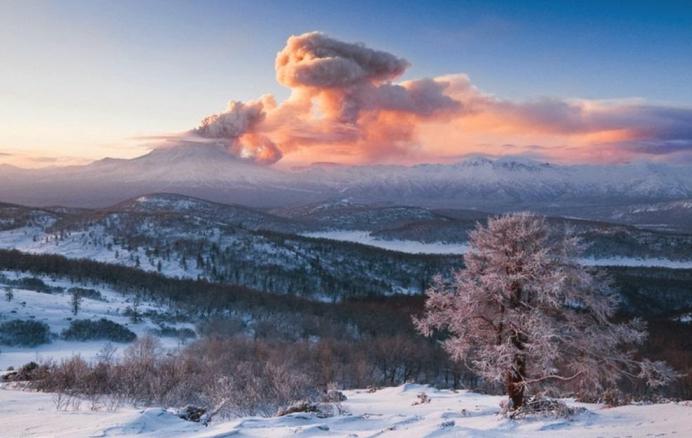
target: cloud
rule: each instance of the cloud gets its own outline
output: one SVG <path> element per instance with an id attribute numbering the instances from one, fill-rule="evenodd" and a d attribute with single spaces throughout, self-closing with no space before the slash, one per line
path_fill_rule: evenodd
<path id="1" fill-rule="evenodd" d="M 351 163 L 440 161 L 471 153 L 503 154 L 508 152 L 507 145 L 512 144 L 512 153 L 540 154 L 548 158 L 585 161 L 617 161 L 639 156 L 662 157 L 692 153 L 692 109 L 648 104 L 639 100 L 609 101 L 545 98 L 521 102 L 503 99 L 479 90 L 465 74 L 458 74 L 404 81 L 398 81 L 410 65 L 407 59 L 357 43 L 342 42 L 317 31 L 289 38 L 276 57 L 275 68 L 277 81 L 291 90 L 290 98 L 278 105 L 270 94 L 249 102 L 231 101 L 225 111 L 205 117 L 198 127 L 175 137 L 182 142 L 223 144 L 232 156 L 262 164 L 270 164 L 282 159 L 290 163 L 321 161 Z"/>
<path id="2" fill-rule="evenodd" d="M 277 55 L 275 65 L 278 82 L 290 88 L 297 87 L 309 87 L 317 89 L 346 89 L 350 87 L 387 82 L 399 77 L 409 65 L 408 61 L 383 51 L 373 50 L 362 45 L 342 42 L 318 32 L 312 32 L 289 38 L 286 45 Z"/>
<path id="3" fill-rule="evenodd" d="M 273 97 L 267 95 L 258 100 L 246 102 L 230 101 L 226 111 L 205 117 L 197 128 L 193 129 L 190 134 L 204 139 L 223 142 L 230 153 L 243 159 L 262 164 L 271 164 L 282 158 L 282 152 L 269 138 L 257 132 L 258 125 L 266 118 L 265 108 L 274 108 L 275 104 Z"/>
<path id="4" fill-rule="evenodd" d="M 21 152 L 4 152 L 0 151 L 0 162 L 23 168 L 34 168 L 58 165 L 62 166 L 71 165 L 82 165 L 90 162 L 89 158 L 68 156 L 50 156 L 36 155 L 35 153 Z"/>
<path id="5" fill-rule="evenodd" d="M 264 108 L 264 102 L 260 100 L 245 103 L 237 101 L 230 101 L 227 108 L 224 112 L 208 116 L 203 119 L 198 127 L 193 130 L 194 133 L 202 137 L 215 139 L 222 138 L 237 138 L 241 136 L 246 132 L 254 127 L 265 117 Z"/>
<path id="6" fill-rule="evenodd" d="M 496 149 L 502 144 L 533 144 L 527 151 L 535 150 L 539 145 L 544 156 L 574 161 L 618 161 L 627 160 L 640 156 L 664 156 L 669 154 L 692 153 L 692 109 L 648 104 L 640 100 L 593 100 L 545 98 L 522 102 L 506 100 L 484 93 L 472 86 L 467 77 L 453 77 L 448 94 L 464 104 L 466 110 L 463 115 L 446 126 L 447 142 L 466 143 L 481 139 L 487 144 L 494 144 Z"/>
<path id="7" fill-rule="evenodd" d="M 278 82 L 292 89 L 291 97 L 268 115 L 265 125 L 283 150 L 294 155 L 318 155 L 320 160 L 381 161 L 415 154 L 419 144 L 415 128 L 421 121 L 446 118 L 462 111 L 462 104 L 444 93 L 449 83 L 445 80 L 427 79 L 394 83 L 410 65 L 408 61 L 383 51 L 370 49 L 362 44 L 341 42 L 320 33 L 314 32 L 288 38 L 286 46 L 277 54 L 275 66 Z"/>

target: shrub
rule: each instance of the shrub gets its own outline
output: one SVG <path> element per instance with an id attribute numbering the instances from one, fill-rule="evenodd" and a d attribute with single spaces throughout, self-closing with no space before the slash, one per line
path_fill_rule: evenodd
<path id="1" fill-rule="evenodd" d="M 158 330 L 154 330 L 155 334 L 156 334 L 162 337 L 173 337 L 183 339 L 192 339 L 197 337 L 195 331 L 187 327 L 179 328 L 162 324 Z"/>
<path id="2" fill-rule="evenodd" d="M 339 403 L 347 400 L 346 395 L 342 392 L 338 390 L 334 389 L 329 389 L 326 393 L 321 396 L 321 401 L 327 403 Z"/>
<path id="3" fill-rule="evenodd" d="M 507 417 L 512 419 L 531 418 L 539 418 L 543 417 L 550 418 L 569 418 L 586 412 L 586 409 L 582 407 L 571 407 L 559 400 L 544 398 L 538 395 L 534 395 L 527 398 L 524 404 L 517 409 L 511 409 L 511 402 L 507 402 L 501 403 L 502 409 L 502 414 Z"/>
<path id="4" fill-rule="evenodd" d="M 431 398 L 424 392 L 422 392 L 417 395 L 417 399 L 412 403 L 412 407 L 413 406 L 424 404 L 427 404 L 431 402 Z"/>
<path id="5" fill-rule="evenodd" d="M 308 413 L 313 414 L 319 418 L 327 418 L 345 413 L 339 405 L 332 403 L 318 403 L 306 401 L 302 401 L 297 401 L 286 407 L 278 409 L 275 415 L 280 417 L 297 413 Z"/>
<path id="6" fill-rule="evenodd" d="M 191 404 L 206 410 L 208 419 L 217 416 L 271 415 L 299 400 L 314 404 L 319 394 L 309 368 L 310 358 L 304 354 L 309 345 L 285 347 L 280 343 L 270 343 L 248 339 L 200 341 L 175 354 L 166 354 L 160 346 L 158 339 L 144 336 L 126 348 L 122 356 L 107 362 L 89 363 L 77 356 L 48 366 L 45 376 L 39 380 L 32 380 L 31 387 L 38 390 L 54 392 L 73 397 L 85 396 L 95 400 L 102 396 L 138 404 L 177 407 Z"/>
<path id="7" fill-rule="evenodd" d="M 30 320 L 12 320 L 0 324 L 0 344 L 4 344 L 14 346 L 23 346 L 32 347 L 50 342 L 50 331 L 48 325 L 42 322 Z"/>
<path id="8" fill-rule="evenodd" d="M 70 327 L 62 332 L 62 337 L 67 340 L 77 340 L 81 341 L 92 340 L 107 340 L 117 342 L 130 342 L 136 340 L 136 334 L 124 326 L 107 319 L 103 318 L 95 321 L 85 319 L 75 320 L 71 322 Z"/>
<path id="9" fill-rule="evenodd" d="M 80 297 L 95 300 L 103 301 L 104 299 L 99 291 L 91 288 L 73 287 L 68 289 L 68 293 L 73 294 L 78 294 Z"/>
<path id="10" fill-rule="evenodd" d="M 17 371 L 7 369 L 9 372 L 3 375 L 0 379 L 5 382 L 19 382 L 30 381 L 43 378 L 46 376 L 47 366 L 42 366 L 33 361 L 32 361 L 20 367 Z"/>
<path id="11" fill-rule="evenodd" d="M 52 288 L 39 278 L 35 277 L 24 277 L 15 281 L 16 286 L 26 289 L 44 293 L 52 293 Z"/>
<path id="12" fill-rule="evenodd" d="M 232 337 L 243 333 L 247 331 L 246 325 L 240 318 L 230 317 L 225 318 L 213 318 L 202 321 L 198 326 L 198 330 L 201 336 L 218 337 Z"/>

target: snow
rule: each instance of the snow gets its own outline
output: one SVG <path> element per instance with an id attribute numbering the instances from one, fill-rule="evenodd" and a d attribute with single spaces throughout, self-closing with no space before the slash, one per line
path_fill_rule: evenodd
<path id="1" fill-rule="evenodd" d="M 675 319 L 680 322 L 686 324 L 691 324 L 692 322 L 692 312 L 681 315 Z"/>
<path id="2" fill-rule="evenodd" d="M 683 260 L 683 261 L 658 258 L 646 258 L 624 257 L 609 257 L 605 258 L 585 258 L 580 260 L 584 265 L 593 266 L 609 266 L 642 267 L 657 267 L 673 269 L 692 269 L 692 260 Z"/>
<path id="3" fill-rule="evenodd" d="M 67 292 L 44 293 L 12 286 L 14 297 L 9 303 L 4 296 L 0 297 L 0 323 L 12 319 L 41 321 L 49 326 L 51 333 L 57 334 L 69 327 L 71 319 L 87 319 L 96 320 L 104 318 L 123 325 L 139 336 L 147 334 L 159 327 L 147 320 L 133 325 L 127 316 L 122 314 L 126 307 L 131 305 L 131 296 L 121 294 L 111 288 L 98 285 L 74 283 L 60 279 L 52 279 L 46 276 L 38 276 L 48 285 L 54 287 L 62 287 L 66 290 L 72 287 L 94 288 L 102 294 L 103 301 L 86 298 L 82 300 L 79 312 L 76 316 L 71 313 L 71 295 Z M 27 347 L 0 345 L 0 370 L 4 370 L 11 366 L 16 368 L 31 361 L 58 360 L 78 354 L 87 360 L 93 359 L 109 341 L 104 340 L 92 341 L 70 341 L 53 338 L 52 342 L 34 347 Z M 159 304 L 142 301 L 139 307 L 141 312 L 152 310 L 165 313 L 166 309 Z M 172 349 L 178 347 L 178 339 L 162 337 L 161 342 L 164 348 Z M 0 273 L 10 279 L 16 279 L 27 275 L 6 271 Z M 127 347 L 128 343 L 112 343 L 117 348 L 116 355 L 121 353 Z M 166 325 L 179 328 L 184 327 L 193 328 L 193 324 L 171 323 Z M 4 286 L 0 280 L 0 287 Z"/>
<path id="4" fill-rule="evenodd" d="M 498 404 L 503 397 L 483 395 L 466 391 L 437 390 L 424 386 L 408 384 L 402 386 L 382 389 L 373 393 L 363 390 L 344 391 L 349 400 L 342 404 L 344 414 L 328 418 L 319 418 L 312 414 L 300 413 L 271 418 L 249 417 L 213 422 L 207 427 L 179 419 L 170 411 L 159 408 L 146 408 L 122 407 L 113 411 L 101 409 L 91 410 L 88 402 L 82 402 L 78 409 L 56 410 L 52 394 L 0 389 L 0 416 L 4 436 L 41 437 L 104 437 L 108 436 L 179 437 L 222 437 L 231 436 L 254 437 L 403 437 L 553 437 L 558 435 L 562 438 L 579 437 L 689 436 L 692 431 L 692 405 L 688 402 L 651 405 L 634 405 L 611 408 L 567 400 L 568 404 L 586 407 L 588 411 L 571 419 L 546 418 L 514 421 L 498 416 Z M 413 405 L 418 393 L 425 391 L 430 397 L 430 403 Z"/>
<path id="5" fill-rule="evenodd" d="M 373 236 L 367 231 L 345 231 L 339 230 L 335 231 L 311 232 L 300 234 L 306 237 L 327 239 L 331 240 L 353 242 L 389 250 L 415 254 L 463 254 L 469 249 L 466 244 L 437 242 L 430 243 L 408 240 L 387 240 L 379 239 Z"/>
<path id="6" fill-rule="evenodd" d="M 517 202 L 555 202 L 579 205 L 585 200 L 596 200 L 605 205 L 625 200 L 658 202 L 692 197 L 692 174 L 688 163 L 637 163 L 613 165 L 558 165 L 517 157 L 494 159 L 487 157 L 472 157 L 456 163 L 444 164 L 420 164 L 412 166 L 386 165 L 315 165 L 298 169 L 290 169 L 285 166 L 260 166 L 233 157 L 220 145 L 177 145 L 172 147 L 158 148 L 145 155 L 131 159 L 103 159 L 84 166 L 55 167 L 39 169 L 2 168 L 0 196 L 4 201 L 42 205 L 65 204 L 79 206 L 104 205 L 111 200 L 176 188 L 178 191 L 202 193 L 207 197 L 234 201 L 249 200 L 255 205 L 290 204 L 294 201 L 305 203 L 328 199 L 345 194 L 356 200 L 384 201 L 398 203 L 467 206 L 480 202 L 495 205 L 512 205 Z"/>
<path id="7" fill-rule="evenodd" d="M 349 231 L 335 230 L 329 231 L 302 233 L 305 237 L 329 239 L 331 240 L 352 242 L 384 249 L 414 254 L 420 253 L 427 254 L 461 255 L 468 251 L 468 245 L 460 243 L 430 242 L 430 243 L 408 240 L 385 240 L 377 238 L 367 231 Z M 659 258 L 616 257 L 596 258 L 581 258 L 581 263 L 588 266 L 618 266 L 641 267 L 658 267 L 674 269 L 692 269 L 692 260 L 685 260 L 681 261 Z"/>
<path id="8" fill-rule="evenodd" d="M 40 227 L 23 227 L 0 232 L 0 248 L 17 250 L 34 254 L 56 254 L 75 259 L 88 259 L 104 263 L 111 263 L 135 267 L 137 257 L 140 261 L 140 269 L 147 271 L 157 271 L 159 261 L 161 265 L 161 273 L 167 276 L 175 278 L 196 278 L 203 272 L 192 266 L 183 269 L 177 260 L 167 260 L 161 257 L 148 257 L 144 248 L 137 248 L 131 251 L 117 244 L 95 243 L 109 236 L 100 225 L 90 227 L 84 231 L 73 231 L 64 236 L 48 232 Z"/>
<path id="9" fill-rule="evenodd" d="M 631 209 L 630 212 L 634 214 L 640 213 L 644 213 L 666 211 L 676 209 L 692 209 L 692 201 L 676 201 L 678 202 L 661 203 L 659 204 L 649 205 L 642 207 L 636 207 Z"/>

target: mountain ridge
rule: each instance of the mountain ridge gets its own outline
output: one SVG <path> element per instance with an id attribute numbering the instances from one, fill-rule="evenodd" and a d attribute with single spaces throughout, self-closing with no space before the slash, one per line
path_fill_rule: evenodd
<path id="1" fill-rule="evenodd" d="M 692 165 L 643 162 L 610 165 L 556 164 L 524 157 L 500 157 L 473 156 L 451 164 L 424 163 L 411 166 L 395 165 L 316 165 L 295 169 L 284 169 L 252 163 L 230 155 L 219 145 L 179 145 L 155 150 L 130 160 L 108 158 L 81 166 L 22 169 L 1 175 L 0 200 L 33 206 L 62 205 L 73 207 L 106 207 L 123 200 L 155 192 L 173 192 L 218 202 L 262 207 L 287 207 L 348 197 L 352 202 L 368 204 L 383 203 L 440 208 L 475 208 L 498 212 L 519 209 L 549 210 L 558 207 L 605 206 L 677 201 L 692 198 Z"/>

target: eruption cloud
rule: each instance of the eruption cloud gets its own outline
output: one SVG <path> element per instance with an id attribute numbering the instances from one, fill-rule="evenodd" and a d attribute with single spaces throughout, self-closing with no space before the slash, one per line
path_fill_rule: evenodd
<path id="1" fill-rule="evenodd" d="M 263 96 L 260 100 L 245 102 L 230 101 L 226 111 L 208 116 L 203 119 L 198 127 L 190 132 L 201 138 L 224 144 L 232 155 L 262 164 L 271 164 L 279 160 L 283 155 L 280 149 L 268 137 L 257 132 L 257 128 L 266 116 L 265 108 L 269 109 L 275 107 L 274 99 L 270 96 Z"/>
<path id="2" fill-rule="evenodd" d="M 409 61 L 386 52 L 369 48 L 362 44 L 342 42 L 318 32 L 289 37 L 284 48 L 277 54 L 275 65 L 277 81 L 291 90 L 290 98 L 278 105 L 270 94 L 249 102 L 231 101 L 225 111 L 205 117 L 198 127 L 184 134 L 185 141 L 222 144 L 231 155 L 260 164 L 272 164 L 285 157 L 291 162 L 302 163 L 320 161 L 351 163 L 412 163 L 424 160 L 442 161 L 470 153 L 515 153 L 535 154 L 568 161 L 617 161 L 638 156 L 692 156 L 692 109 L 652 105 L 637 101 L 614 101 L 543 99 L 525 102 L 504 100 L 477 90 L 466 75 L 460 74 L 397 82 L 410 65 Z"/>

